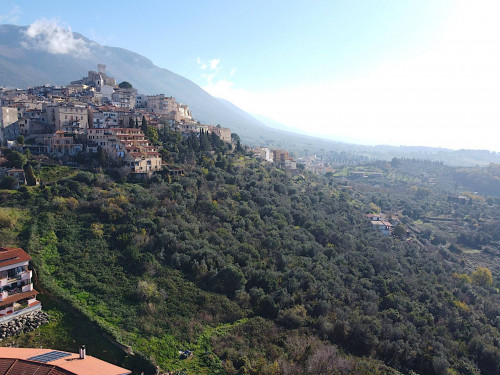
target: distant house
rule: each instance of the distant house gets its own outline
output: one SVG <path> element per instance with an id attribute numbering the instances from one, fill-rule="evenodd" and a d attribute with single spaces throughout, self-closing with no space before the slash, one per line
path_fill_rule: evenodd
<path id="1" fill-rule="evenodd" d="M 24 185 L 26 185 L 27 182 L 26 181 L 25 173 L 23 169 L 19 169 L 15 168 L 14 169 L 10 169 L 6 170 L 5 175 L 8 176 L 15 178 L 19 186 Z"/>
<path id="2" fill-rule="evenodd" d="M 148 139 L 140 129 L 128 128 L 112 128 L 108 129 L 94 128 L 89 128 L 87 135 L 88 141 L 92 144 L 91 146 L 101 147 L 104 151 L 111 159 L 123 161 L 124 165 L 130 167 L 131 173 L 151 175 L 154 172 L 162 170 L 162 160 L 161 155 L 155 146 L 151 145 Z"/>
<path id="3" fill-rule="evenodd" d="M 273 152 L 267 147 L 257 147 L 252 151 L 255 153 L 256 157 L 269 162 L 273 162 Z"/>
<path id="4" fill-rule="evenodd" d="M 37 291 L 33 289 L 33 285 L 31 281 L 32 275 L 32 271 L 28 269 L 28 265 L 31 258 L 25 251 L 19 248 L 10 248 L 0 247 L 0 323 L 5 323 L 21 315 L 41 309 L 41 304 L 36 299 Z"/>
<path id="5" fill-rule="evenodd" d="M 42 149 L 48 154 L 57 156 L 68 155 L 72 156 L 77 154 L 83 150 L 83 145 L 74 143 L 74 138 L 71 136 L 66 136 L 64 132 L 59 130 L 52 134 L 41 136 L 36 138 L 36 144 L 46 146 Z"/>
<path id="6" fill-rule="evenodd" d="M 167 170 L 169 175 L 172 176 L 184 176 L 184 170 L 183 168 L 179 168 L 167 166 Z"/>
<path id="7" fill-rule="evenodd" d="M 56 130 L 61 130 L 68 133 L 80 134 L 84 134 L 88 126 L 88 110 L 86 106 L 65 102 L 63 103 L 52 103 L 46 106 L 47 119 L 48 123 Z"/>
<path id="8" fill-rule="evenodd" d="M 388 235 L 392 234 L 393 226 L 390 222 L 381 220 L 373 220 L 372 222 L 371 220 L 372 228 L 373 229 L 379 231 L 380 233 L 384 235 Z"/>
<path id="9" fill-rule="evenodd" d="M 273 156 L 272 156 L 274 163 L 279 165 L 282 167 L 289 169 L 296 169 L 296 163 L 286 150 L 273 150 L 272 152 Z"/>
<path id="10" fill-rule="evenodd" d="M 367 217 L 372 221 L 378 221 L 382 219 L 382 218 L 381 214 L 367 214 L 366 217 Z"/>
<path id="11" fill-rule="evenodd" d="M 365 172 L 361 171 L 351 171 L 350 173 L 350 177 L 354 179 L 354 178 L 358 179 L 356 178 L 364 178 L 365 176 Z"/>

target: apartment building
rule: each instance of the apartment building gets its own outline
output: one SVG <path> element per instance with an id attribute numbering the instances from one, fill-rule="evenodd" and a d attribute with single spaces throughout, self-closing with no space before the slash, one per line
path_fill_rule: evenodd
<path id="1" fill-rule="evenodd" d="M 80 134 L 84 134 L 88 126 L 88 111 L 86 106 L 70 103 L 66 103 L 56 104 L 52 103 L 52 104 L 47 105 L 46 109 L 48 122 L 53 126 L 54 130 L 61 130 L 67 133 Z"/>
<path id="2" fill-rule="evenodd" d="M 25 251 L 19 248 L 12 248 L 0 247 L 0 323 L 4 323 L 13 319 L 21 315 L 41 309 L 41 304 L 36 298 L 38 292 L 33 289 L 33 285 L 31 281 L 32 275 L 32 271 L 28 269 L 28 265 L 31 258 Z"/>
<path id="3" fill-rule="evenodd" d="M 130 167 L 131 173 L 144 174 L 150 174 L 156 171 L 160 171 L 162 167 L 162 158 L 156 147 L 150 144 L 141 129 L 129 128 L 111 128 L 107 129 L 97 128 L 89 128 L 87 135 L 88 140 L 96 146 L 101 147 L 108 156 L 114 160 L 122 160 L 125 166 Z"/>

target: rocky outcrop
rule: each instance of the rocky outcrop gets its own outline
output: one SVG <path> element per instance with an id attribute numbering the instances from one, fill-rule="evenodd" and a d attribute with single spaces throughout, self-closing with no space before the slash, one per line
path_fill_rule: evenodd
<path id="1" fill-rule="evenodd" d="M 0 341 L 6 338 L 26 332 L 32 331 L 36 329 L 43 324 L 47 323 L 49 320 L 48 316 L 45 312 L 41 311 L 34 312 L 19 316 L 8 322 L 0 324 Z"/>

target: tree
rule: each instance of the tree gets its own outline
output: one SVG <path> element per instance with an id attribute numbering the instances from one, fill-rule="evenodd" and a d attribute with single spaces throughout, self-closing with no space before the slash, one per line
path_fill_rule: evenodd
<path id="1" fill-rule="evenodd" d="M 25 165 L 27 161 L 27 157 L 19 152 L 14 150 L 10 152 L 6 155 L 7 159 L 13 167 L 17 168 L 21 168 Z"/>
<path id="2" fill-rule="evenodd" d="M 200 150 L 201 151 L 210 151 L 211 147 L 207 132 L 200 130 L 199 138 Z"/>
<path id="3" fill-rule="evenodd" d="M 236 133 L 231 133 L 231 140 L 234 142 L 242 141 L 241 140 L 238 134 Z"/>
<path id="4" fill-rule="evenodd" d="M 471 275 L 471 278 L 472 282 L 478 285 L 485 286 L 491 286 L 493 281 L 492 273 L 491 272 L 487 267 L 483 267 L 479 266 Z"/>
<path id="5" fill-rule="evenodd" d="M 394 232 L 393 232 L 395 236 L 401 239 L 404 239 L 406 236 L 406 229 L 403 225 L 399 224 L 394 228 Z"/>
<path id="6" fill-rule="evenodd" d="M 231 297 L 234 296 L 234 293 L 245 285 L 246 281 L 242 271 L 238 268 L 232 265 L 228 265 L 223 268 L 218 274 L 214 276 L 213 281 L 214 288 L 219 291 Z"/>
<path id="7" fill-rule="evenodd" d="M 23 135 L 19 135 L 16 139 L 16 140 L 18 144 L 23 145 L 25 141 L 25 139 Z"/>
<path id="8" fill-rule="evenodd" d="M 4 189 L 13 190 L 17 188 L 18 184 L 17 180 L 14 177 L 10 176 L 6 176 L 0 183 L 0 188 Z"/>
<path id="9" fill-rule="evenodd" d="M 102 166 L 103 166 L 106 160 L 106 157 L 104 149 L 102 147 L 98 147 L 96 155 L 96 159 L 99 165 Z"/>
<path id="10" fill-rule="evenodd" d="M 141 129 L 144 134 L 147 135 L 148 131 L 148 123 L 145 117 L 143 116 L 142 118 Z"/>
<path id="11" fill-rule="evenodd" d="M 135 122 L 133 118 L 131 116 L 129 119 L 129 126 L 127 127 L 132 128 L 136 127 L 135 126 Z"/>
<path id="12" fill-rule="evenodd" d="M 213 150 L 218 150 L 220 147 L 222 142 L 220 140 L 219 136 L 214 132 L 213 131 L 210 135 L 210 142 Z"/>
<path id="13" fill-rule="evenodd" d="M 158 144 L 159 142 L 159 137 L 158 130 L 156 127 L 152 126 L 148 126 L 147 132 L 146 135 L 150 141 L 154 144 Z"/>
<path id="14" fill-rule="evenodd" d="M 37 181 L 36 178 L 33 168 L 31 165 L 32 164 L 28 164 L 24 167 L 25 173 L 25 175 L 28 186 L 35 186 Z"/>
<path id="15" fill-rule="evenodd" d="M 133 87 L 129 82 L 125 81 L 121 82 L 118 86 L 119 88 L 124 89 L 129 89 Z"/>

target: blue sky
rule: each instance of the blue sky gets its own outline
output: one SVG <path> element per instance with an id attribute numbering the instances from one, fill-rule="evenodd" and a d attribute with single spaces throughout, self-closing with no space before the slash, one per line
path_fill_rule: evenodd
<path id="1" fill-rule="evenodd" d="M 28 25 L 43 18 L 72 29 L 102 44 L 126 48 L 148 57 L 156 64 L 191 79 L 214 95 L 224 97 L 249 112 L 262 115 L 304 132 L 356 143 L 441 146 L 453 148 L 484 148 L 500 151 L 496 138 L 499 122 L 500 52 L 500 5 L 493 1 L 401 0 L 357 1 L 159 1 L 81 2 L 45 1 L 41 2 L 0 0 L 0 23 Z"/>

